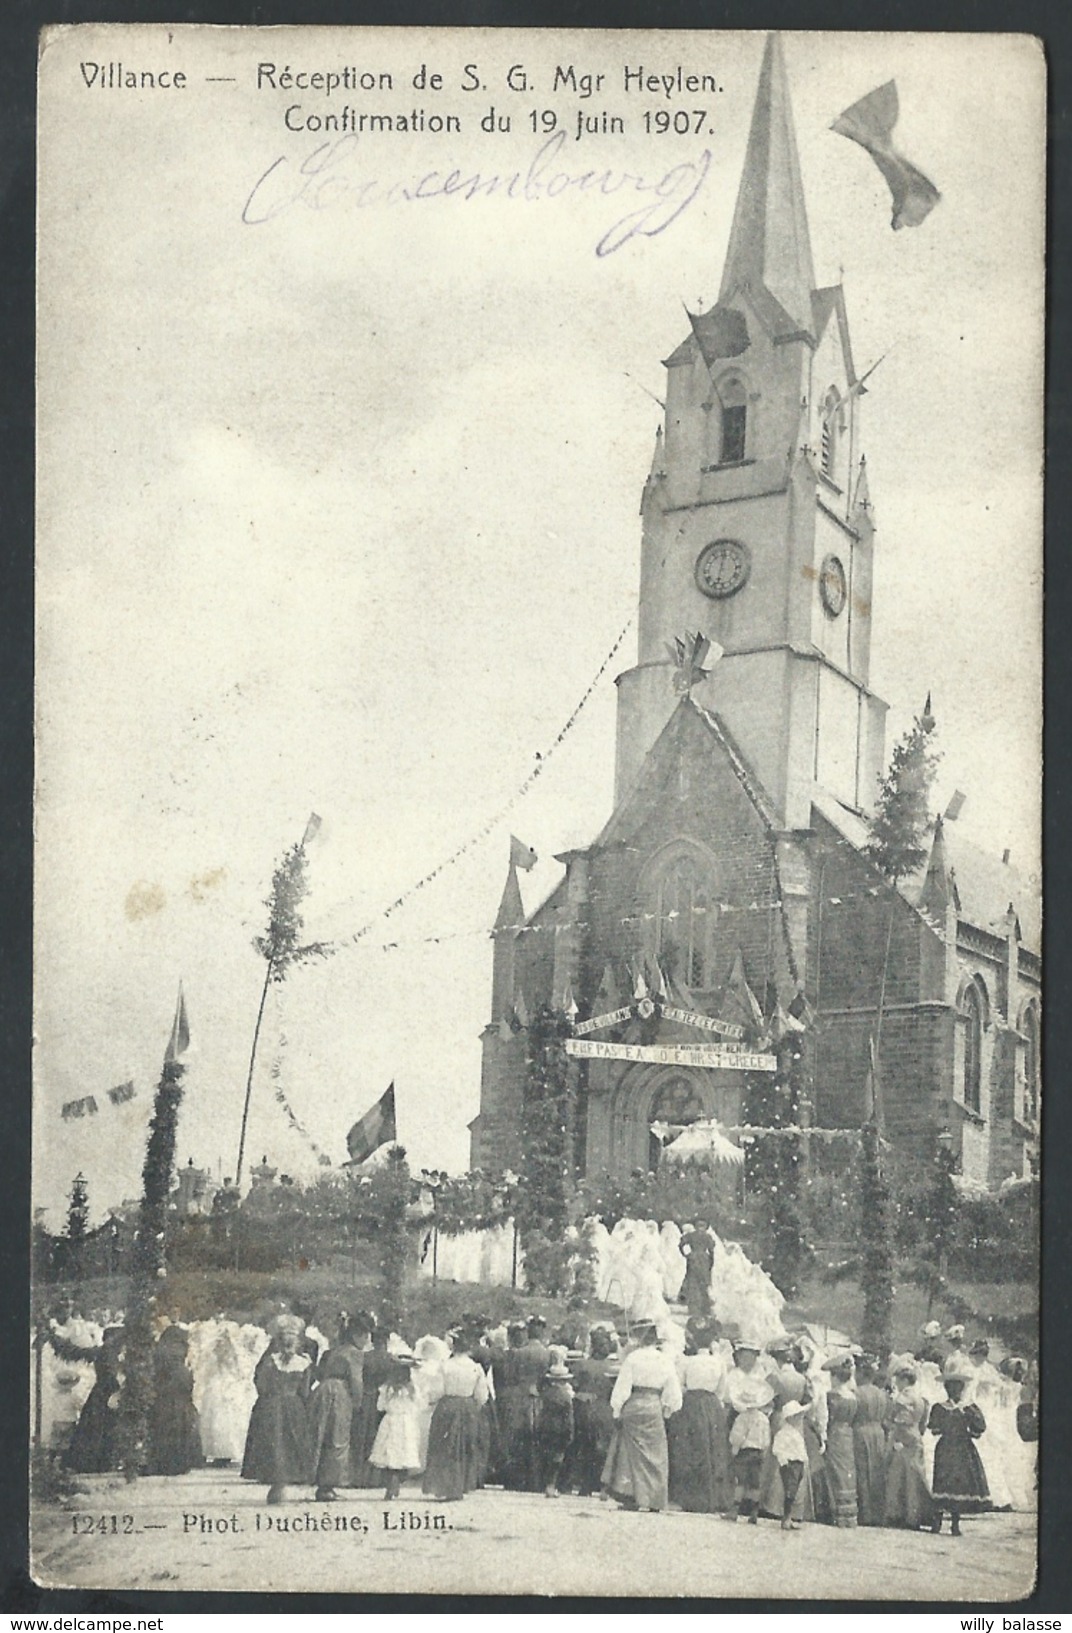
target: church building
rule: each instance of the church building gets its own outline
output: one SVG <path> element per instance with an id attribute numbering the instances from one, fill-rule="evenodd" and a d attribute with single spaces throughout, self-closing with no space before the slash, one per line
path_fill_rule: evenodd
<path id="1" fill-rule="evenodd" d="M 512 863 L 495 928 L 491 1010 L 483 1041 L 481 1110 L 471 1126 L 473 1165 L 488 1169 L 517 1165 L 530 1019 L 545 1004 L 570 1015 L 577 1084 L 576 1162 L 588 1174 L 622 1174 L 658 1162 L 662 1131 L 714 1118 L 730 1133 L 748 1122 L 756 1084 L 778 1077 L 788 1038 L 805 1089 L 789 1120 L 821 1130 L 857 1128 L 877 1111 L 888 1140 L 925 1158 L 950 1137 L 967 1176 L 994 1187 L 1035 1164 L 1039 1116 L 1040 946 L 1037 906 L 1010 866 L 961 841 L 953 810 L 935 824 L 926 866 L 893 890 L 865 854 L 869 817 L 885 762 L 885 703 L 870 688 L 876 518 L 868 486 L 860 398 L 842 287 L 817 288 L 781 43 L 768 38 L 718 299 L 666 360 L 666 411 L 643 492 L 638 662 L 619 677 L 614 812 L 588 848 L 562 853 L 563 880 L 527 919 Z"/>

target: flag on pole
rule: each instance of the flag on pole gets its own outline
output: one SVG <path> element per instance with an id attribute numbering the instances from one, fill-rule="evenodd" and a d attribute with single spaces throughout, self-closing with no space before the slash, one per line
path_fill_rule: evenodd
<path id="1" fill-rule="evenodd" d="M 533 848 L 525 844 L 515 836 L 511 834 L 510 843 L 510 862 L 512 866 L 518 867 L 525 871 L 531 870 L 538 860 L 537 854 Z"/>
<path id="2" fill-rule="evenodd" d="M 395 1087 L 393 1081 L 382 1096 L 353 1126 L 347 1136 L 347 1146 L 351 1162 L 355 1164 L 362 1163 L 381 1146 L 396 1140 Z"/>
<path id="3" fill-rule="evenodd" d="M 314 812 L 310 815 L 301 843 L 303 848 L 311 842 L 319 832 L 322 825 L 322 818 Z"/>
<path id="4" fill-rule="evenodd" d="M 830 129 L 856 142 L 868 152 L 888 185 L 893 201 L 892 226 L 894 230 L 921 224 L 940 199 L 941 195 L 931 181 L 902 155 L 893 144 L 892 136 L 899 117 L 899 104 L 896 83 L 891 80 L 866 95 L 846 110 L 833 123 Z"/>
<path id="5" fill-rule="evenodd" d="M 693 333 L 705 363 L 709 370 L 719 361 L 737 356 L 749 348 L 750 340 L 745 315 L 737 310 L 716 304 L 707 314 L 694 314 L 686 310 Z"/>
<path id="6" fill-rule="evenodd" d="M 175 1015 L 171 1034 L 165 1055 L 165 1064 L 176 1064 L 188 1047 L 191 1040 L 183 990 L 180 982 Z"/>

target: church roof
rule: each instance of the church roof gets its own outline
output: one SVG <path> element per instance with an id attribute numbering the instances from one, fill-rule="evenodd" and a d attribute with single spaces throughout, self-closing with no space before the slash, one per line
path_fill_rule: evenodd
<path id="1" fill-rule="evenodd" d="M 494 931 L 515 930 L 525 921 L 525 917 L 516 868 L 512 861 L 509 866 L 507 878 L 494 927 Z"/>
<path id="2" fill-rule="evenodd" d="M 719 297 L 720 303 L 728 303 L 737 289 L 746 285 L 754 295 L 761 287 L 776 299 L 796 330 L 810 331 L 813 320 L 812 298 L 815 282 L 805 204 L 784 60 L 779 36 L 772 34 L 767 38 Z"/>
<path id="3" fill-rule="evenodd" d="M 900 883 L 900 893 L 913 905 L 934 911 L 936 890 L 953 892 L 959 918 L 967 924 L 1004 937 L 1010 903 L 1019 920 L 1022 944 L 1031 951 L 1039 952 L 1041 939 L 1040 906 L 1037 894 L 1025 885 L 1017 869 L 971 842 L 957 828 L 954 822 L 937 822 L 929 856 L 921 868 Z M 813 806 L 855 849 L 863 851 L 870 831 L 866 820 L 821 789 L 813 795 Z"/>

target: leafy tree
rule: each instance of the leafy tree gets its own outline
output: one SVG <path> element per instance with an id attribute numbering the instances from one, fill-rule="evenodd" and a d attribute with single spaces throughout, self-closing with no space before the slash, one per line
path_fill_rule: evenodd
<path id="1" fill-rule="evenodd" d="M 930 826 L 929 799 L 940 756 L 931 741 L 936 726 L 929 693 L 922 715 L 915 718 L 912 727 L 894 748 L 888 773 L 882 778 L 866 852 L 893 886 L 916 869 L 926 858 L 926 838 Z"/>

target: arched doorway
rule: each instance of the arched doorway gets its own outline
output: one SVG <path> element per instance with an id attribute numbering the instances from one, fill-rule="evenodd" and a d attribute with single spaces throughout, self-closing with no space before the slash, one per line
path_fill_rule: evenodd
<path id="1" fill-rule="evenodd" d="M 705 1118 L 707 1114 L 699 1087 L 694 1079 L 685 1074 L 675 1074 L 664 1079 L 653 1098 L 649 1120 L 650 1124 L 665 1123 L 679 1130 Z M 648 1164 L 650 1171 L 658 1168 L 664 1146 L 659 1137 L 649 1129 Z"/>

